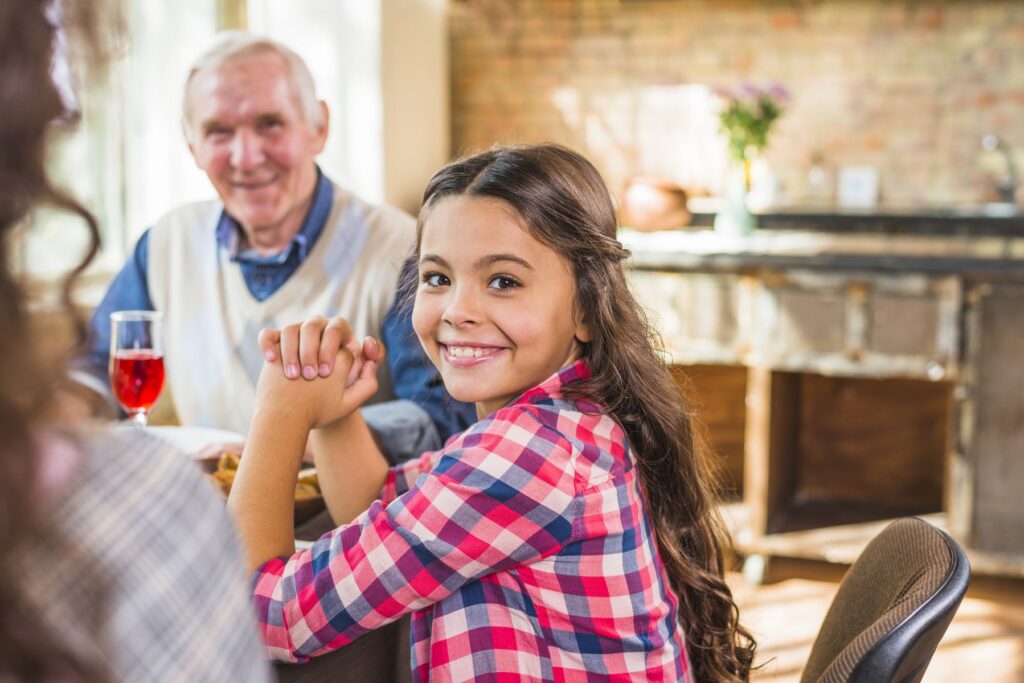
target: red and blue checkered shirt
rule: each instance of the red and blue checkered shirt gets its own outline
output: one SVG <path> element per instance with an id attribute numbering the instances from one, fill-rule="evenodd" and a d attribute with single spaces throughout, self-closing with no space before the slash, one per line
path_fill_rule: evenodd
<path id="1" fill-rule="evenodd" d="M 341 647 L 369 631 L 412 611 L 412 665 L 415 680 L 494 681 L 566 681 L 601 680 L 688 681 L 689 673 L 677 602 L 658 554 L 634 462 L 622 427 L 594 406 L 563 397 L 561 387 L 588 375 L 586 363 L 579 360 L 455 438 L 443 449 L 392 469 L 379 500 L 352 522 L 323 536 L 308 549 L 264 564 L 253 577 L 253 594 L 266 645 L 274 658 L 297 662 Z"/>

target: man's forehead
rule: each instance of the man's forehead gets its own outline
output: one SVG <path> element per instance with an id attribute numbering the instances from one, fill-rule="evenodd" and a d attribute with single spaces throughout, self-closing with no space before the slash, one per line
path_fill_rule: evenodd
<path id="1" fill-rule="evenodd" d="M 290 86 L 287 65 L 282 58 L 274 53 L 256 53 L 234 57 L 219 64 L 202 68 L 193 74 L 190 85 L 190 90 L 207 94 L 249 88 L 268 90 L 279 88 L 282 83 L 286 86 Z"/>
<path id="2" fill-rule="evenodd" d="M 280 114 L 291 110 L 301 115 L 295 90 L 289 80 L 286 66 L 281 59 L 280 68 L 268 68 L 268 61 L 260 58 L 267 56 L 280 58 L 273 53 L 240 56 L 215 67 L 204 69 L 194 74 L 188 92 L 190 110 L 197 121 L 245 113 L 249 115 Z"/>

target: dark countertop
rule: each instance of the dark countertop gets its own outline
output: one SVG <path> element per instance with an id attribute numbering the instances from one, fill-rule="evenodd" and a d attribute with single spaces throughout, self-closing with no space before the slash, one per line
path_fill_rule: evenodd
<path id="1" fill-rule="evenodd" d="M 620 241 L 633 253 L 628 267 L 646 270 L 735 272 L 759 267 L 870 271 L 893 274 L 918 273 L 940 275 L 956 274 L 986 278 L 1024 279 L 1024 237 L 1007 237 L 971 234 L 943 235 L 923 234 L 842 233 L 805 230 L 759 229 L 747 237 L 724 236 L 707 229 L 695 229 L 641 233 L 624 229 L 619 232 Z"/>
<path id="2" fill-rule="evenodd" d="M 817 207 L 778 207 L 756 212 L 759 230 L 803 230 L 813 232 L 948 235 L 1024 237 L 1024 213 L 1009 204 L 986 204 L 982 205 L 917 208 L 844 209 Z M 712 227 L 715 215 L 713 211 L 693 210 L 692 227 Z"/>

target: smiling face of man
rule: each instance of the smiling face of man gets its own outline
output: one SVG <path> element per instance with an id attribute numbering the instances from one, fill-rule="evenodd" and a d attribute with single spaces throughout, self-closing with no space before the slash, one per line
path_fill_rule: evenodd
<path id="1" fill-rule="evenodd" d="M 315 158 L 323 150 L 327 135 L 327 119 L 324 107 L 324 125 L 312 128 L 306 120 L 296 90 L 290 82 L 287 64 L 277 53 L 266 51 L 235 57 L 217 66 L 196 73 L 189 84 L 187 109 L 190 150 L 198 167 L 206 173 L 221 199 L 228 214 L 238 221 L 245 233 L 249 247 L 266 254 L 282 250 L 298 232 L 310 205 L 316 182 Z"/>

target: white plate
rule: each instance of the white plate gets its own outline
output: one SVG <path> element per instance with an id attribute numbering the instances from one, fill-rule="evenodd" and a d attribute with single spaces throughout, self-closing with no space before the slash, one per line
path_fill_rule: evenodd
<path id="1" fill-rule="evenodd" d="M 188 455 L 194 455 L 202 449 L 211 444 L 244 442 L 245 438 L 241 433 L 212 428 L 188 426 L 154 426 L 146 428 L 146 432 L 166 441 Z"/>

